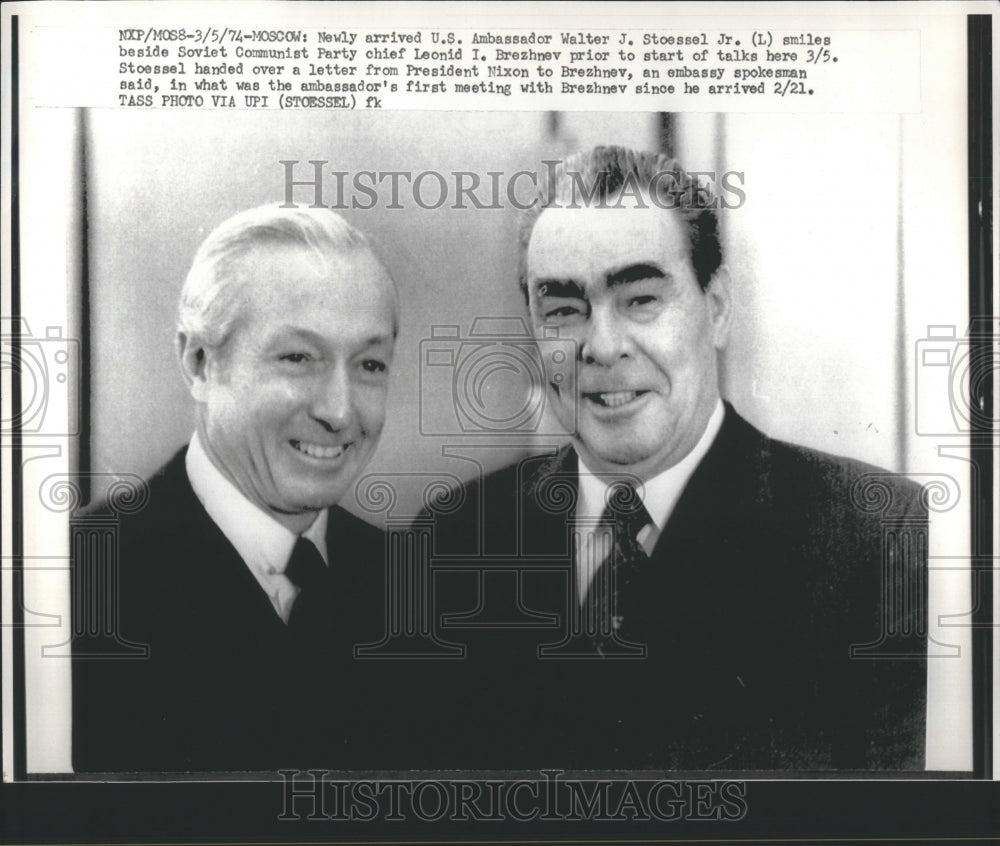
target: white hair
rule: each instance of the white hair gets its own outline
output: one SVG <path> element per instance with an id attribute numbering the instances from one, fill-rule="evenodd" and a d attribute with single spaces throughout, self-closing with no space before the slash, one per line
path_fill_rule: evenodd
<path id="1" fill-rule="evenodd" d="M 209 347 L 221 347 L 228 338 L 238 314 L 239 296 L 248 268 L 244 260 L 249 252 L 260 246 L 296 246 L 312 250 L 323 256 L 343 254 L 363 249 L 381 264 L 363 235 L 330 209 L 284 208 L 268 205 L 241 212 L 227 219 L 209 234 L 196 253 L 182 288 L 178 310 L 177 328 L 179 332 Z"/>

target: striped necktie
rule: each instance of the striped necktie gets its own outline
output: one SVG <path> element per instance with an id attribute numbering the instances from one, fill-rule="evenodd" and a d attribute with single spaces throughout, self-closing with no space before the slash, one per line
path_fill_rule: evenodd
<path id="1" fill-rule="evenodd" d="M 649 558 L 638 539 L 639 532 L 652 521 L 637 491 L 628 483 L 618 482 L 609 487 L 606 498 L 607 506 L 601 517 L 597 532 L 610 532 L 612 541 L 610 553 L 592 580 L 584 601 L 584 611 L 595 624 L 594 646 L 599 654 L 604 655 L 604 643 L 610 638 L 618 638 L 630 615 L 635 613 L 635 602 L 638 577 Z"/>

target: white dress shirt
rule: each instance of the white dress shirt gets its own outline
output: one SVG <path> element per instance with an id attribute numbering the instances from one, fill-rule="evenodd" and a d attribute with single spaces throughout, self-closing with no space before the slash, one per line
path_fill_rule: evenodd
<path id="1" fill-rule="evenodd" d="M 298 536 L 250 501 L 231 483 L 211 461 L 196 432 L 192 438 L 186 454 L 186 471 L 193 489 L 209 515 L 237 551 L 269 598 L 277 613 L 286 624 L 299 589 L 284 573 Z M 324 560 L 329 564 L 326 543 L 327 511 L 323 510 L 303 535 L 315 544 Z"/>
<path id="2" fill-rule="evenodd" d="M 647 554 L 651 554 L 660 535 L 692 474 L 713 443 L 722 425 L 724 414 L 723 403 L 719 400 L 700 439 L 690 453 L 675 465 L 643 483 L 639 492 L 652 521 L 639 531 L 637 539 Z M 607 506 L 606 491 L 614 479 L 607 474 L 596 475 L 579 457 L 579 493 L 575 515 L 577 519 L 597 522 Z M 578 601 L 582 603 L 592 580 L 607 557 L 599 552 L 600 536 L 592 531 L 577 535 L 575 562 L 578 590 Z"/>

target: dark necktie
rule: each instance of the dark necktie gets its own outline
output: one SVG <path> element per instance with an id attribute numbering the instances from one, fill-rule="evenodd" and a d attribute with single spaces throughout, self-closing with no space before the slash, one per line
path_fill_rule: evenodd
<path id="1" fill-rule="evenodd" d="M 593 578 L 584 601 L 584 611 L 595 624 L 594 644 L 598 654 L 604 655 L 607 640 L 622 640 L 622 631 L 628 619 L 635 611 L 635 601 L 642 570 L 649 558 L 637 537 L 640 531 L 652 521 L 639 495 L 631 485 L 622 482 L 611 485 L 607 492 L 607 506 L 602 515 L 598 531 L 612 532 L 613 543 L 610 553 Z"/>
<path id="2" fill-rule="evenodd" d="M 343 674 L 335 659 L 337 655 L 333 632 L 337 622 L 334 600 L 336 589 L 333 576 L 315 545 L 309 540 L 301 536 L 297 539 L 284 573 L 299 589 L 288 619 L 289 648 L 279 669 L 284 711 L 275 730 L 283 765 L 326 761 L 329 742 L 339 743 L 339 737 L 333 738 L 319 728 L 327 723 L 326 709 L 332 700 L 331 684 L 343 683 Z"/>
<path id="3" fill-rule="evenodd" d="M 315 544 L 301 535 L 297 540 L 284 573 L 301 591 L 293 604 L 288 623 L 289 630 L 308 635 L 318 634 L 322 627 L 331 624 L 333 583 L 329 570 Z"/>

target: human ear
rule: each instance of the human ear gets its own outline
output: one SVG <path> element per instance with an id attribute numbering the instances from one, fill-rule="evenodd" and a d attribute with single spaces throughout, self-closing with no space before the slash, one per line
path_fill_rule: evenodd
<path id="1" fill-rule="evenodd" d="M 178 332 L 176 343 L 182 375 L 192 396 L 196 401 L 203 402 L 207 400 L 207 392 L 208 350 L 200 341 L 184 332 Z"/>
<path id="2" fill-rule="evenodd" d="M 705 291 L 705 295 L 708 300 L 710 321 L 712 326 L 713 345 L 720 350 L 727 346 L 732 318 L 731 278 L 727 268 L 721 266 L 712 277 Z"/>

